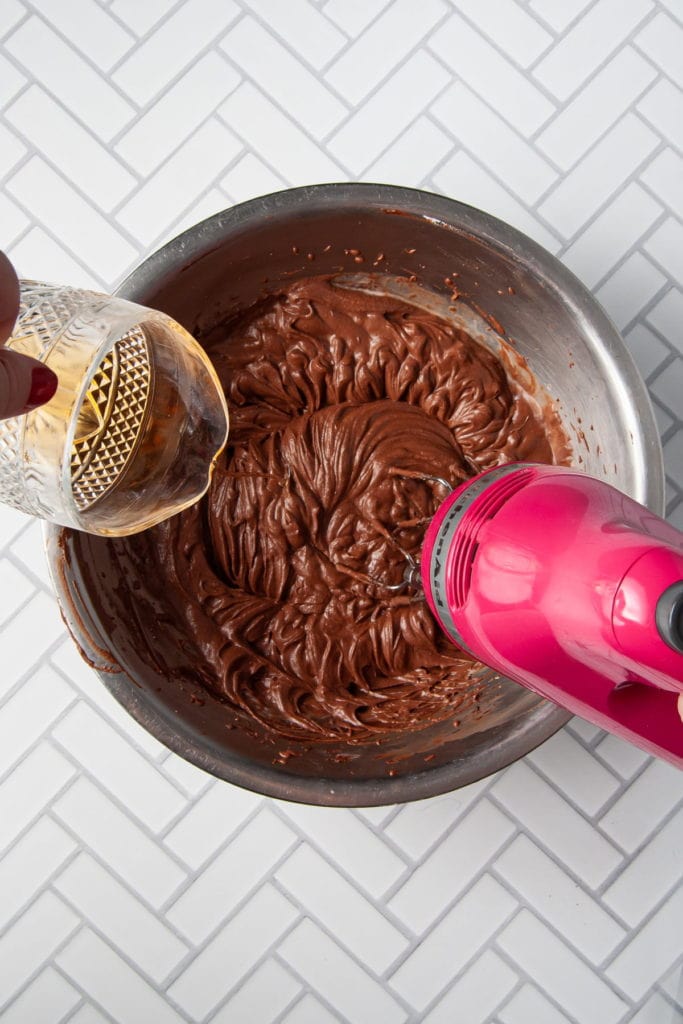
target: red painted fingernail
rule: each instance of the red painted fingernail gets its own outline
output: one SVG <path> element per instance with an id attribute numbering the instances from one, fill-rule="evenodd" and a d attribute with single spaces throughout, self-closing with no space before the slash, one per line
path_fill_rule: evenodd
<path id="1" fill-rule="evenodd" d="M 58 381 L 57 377 L 54 372 L 44 365 L 40 365 L 33 368 L 31 380 L 31 389 L 26 404 L 26 411 L 28 412 L 48 402 L 54 395 L 57 389 Z"/>

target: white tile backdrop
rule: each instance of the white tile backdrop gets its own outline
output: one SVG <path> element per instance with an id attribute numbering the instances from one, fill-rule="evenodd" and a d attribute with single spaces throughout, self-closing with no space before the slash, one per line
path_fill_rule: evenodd
<path id="1" fill-rule="evenodd" d="M 522 763 L 466 790 L 419 804 L 362 811 L 303 808 L 266 800 L 214 781 L 169 753 L 126 717 L 75 653 L 62 628 L 46 576 L 38 526 L 0 506 L 0 1015 L 1 1024 L 178 1024 L 311 1024 L 420 1021 L 472 1024 L 672 1024 L 681 1017 L 683 776 L 578 720 Z M 683 529 L 683 0 L 56 0 L 0 0 L 0 240 L 24 275 L 111 290 L 139 260 L 183 227 L 235 202 L 288 185 L 355 178 L 424 186 L 487 208 L 537 238 L 588 283 L 619 325 L 650 387 L 666 453 L 669 515 Z"/>

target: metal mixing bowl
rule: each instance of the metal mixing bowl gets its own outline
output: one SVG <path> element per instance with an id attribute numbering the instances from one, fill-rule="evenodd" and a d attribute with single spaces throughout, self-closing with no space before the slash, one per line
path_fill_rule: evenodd
<path id="1" fill-rule="evenodd" d="M 438 195 L 396 187 L 360 184 L 332 184 L 289 190 L 238 205 L 186 231 L 146 260 L 122 285 L 118 294 L 169 313 L 192 332 L 206 330 L 236 308 L 254 302 L 266 288 L 314 273 L 359 270 L 349 249 L 384 254 L 384 273 L 419 277 L 420 284 L 443 296 L 450 292 L 443 279 L 458 271 L 457 287 L 501 323 L 539 381 L 556 401 L 583 469 L 613 484 L 660 514 L 663 507 L 663 474 L 660 443 L 646 389 L 615 327 L 582 284 L 553 257 L 521 233 L 485 213 Z M 48 531 L 48 550 L 60 603 L 74 636 L 118 701 L 149 731 L 177 753 L 222 779 L 273 796 L 315 804 L 357 806 L 402 802 L 442 793 L 482 778 L 532 750 L 568 721 L 567 713 L 513 683 L 487 674 L 480 714 L 459 731 L 447 722 L 391 739 L 385 746 L 302 748 L 284 765 L 274 763 L 277 749 L 244 730 L 226 731 L 218 703 L 188 704 L 166 678 L 143 684 L 134 652 L 128 649 L 115 621 L 126 612 L 111 594 L 111 615 L 100 613 L 106 582 L 94 579 L 87 545 L 111 543 L 51 527 Z"/>

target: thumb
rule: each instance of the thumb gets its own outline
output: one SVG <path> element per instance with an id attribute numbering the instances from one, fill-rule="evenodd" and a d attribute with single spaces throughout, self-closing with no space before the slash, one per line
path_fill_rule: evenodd
<path id="1" fill-rule="evenodd" d="M 57 389 L 57 377 L 51 370 L 33 358 L 12 351 L 0 346 L 0 419 L 17 416 L 30 411 L 50 400 Z"/>

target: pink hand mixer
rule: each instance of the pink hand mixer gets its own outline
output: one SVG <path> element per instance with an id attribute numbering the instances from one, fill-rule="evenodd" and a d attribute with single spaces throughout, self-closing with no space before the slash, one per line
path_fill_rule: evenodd
<path id="1" fill-rule="evenodd" d="M 683 768 L 683 725 L 676 711 L 676 694 L 683 692 L 683 533 L 614 488 L 575 470 L 547 465 L 513 464 L 491 469 L 458 486 L 440 506 L 425 536 L 420 571 L 427 602 L 447 636 L 478 660 L 572 712 Z"/>

